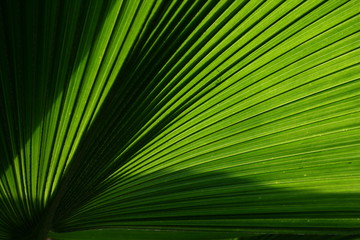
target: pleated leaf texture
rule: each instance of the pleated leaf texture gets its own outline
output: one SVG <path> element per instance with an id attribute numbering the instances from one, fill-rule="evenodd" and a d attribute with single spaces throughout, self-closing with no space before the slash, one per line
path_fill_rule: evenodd
<path id="1" fill-rule="evenodd" d="M 310 0 L 306 1 L 218 0 L 48 0 L 1 0 L 0 8 L 0 239 L 67 240 L 206 239 L 274 240 L 279 239 L 360 239 L 360 0 Z"/>

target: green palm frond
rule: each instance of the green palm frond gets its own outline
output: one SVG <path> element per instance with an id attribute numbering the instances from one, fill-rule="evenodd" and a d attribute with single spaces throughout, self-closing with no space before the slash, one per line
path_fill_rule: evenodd
<path id="1" fill-rule="evenodd" d="M 0 7 L 0 239 L 92 239 L 337 239 L 357 239 L 360 233 L 360 0 L 302 1 L 240 1 L 80 0 L 25 1 L 3 0 Z"/>

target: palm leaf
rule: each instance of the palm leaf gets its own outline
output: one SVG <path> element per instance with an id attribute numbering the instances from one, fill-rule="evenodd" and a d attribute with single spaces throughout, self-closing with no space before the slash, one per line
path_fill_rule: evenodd
<path id="1" fill-rule="evenodd" d="M 0 239 L 45 239 L 48 235 L 54 239 L 291 239 L 355 239 L 360 233 L 359 143 L 360 129 L 360 57 L 360 1 L 326 1 L 119 1 L 29 1 L 23 2 L 6 0 L 1 2 L 0 13 L 0 112 L 1 124 L 0 147 L 1 168 L 0 179 Z"/>

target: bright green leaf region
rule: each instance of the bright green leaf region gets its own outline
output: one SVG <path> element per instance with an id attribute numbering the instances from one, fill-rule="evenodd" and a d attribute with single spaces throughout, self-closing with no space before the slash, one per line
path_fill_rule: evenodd
<path id="1" fill-rule="evenodd" d="M 360 0 L 207 0 L 0 0 L 0 240 L 7 240 L 188 240 L 322 240 L 360 240 Z"/>

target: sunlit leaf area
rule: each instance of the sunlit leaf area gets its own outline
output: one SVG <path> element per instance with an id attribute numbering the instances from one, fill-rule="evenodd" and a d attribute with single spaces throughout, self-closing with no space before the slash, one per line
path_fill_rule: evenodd
<path id="1" fill-rule="evenodd" d="M 159 240 L 360 240 L 360 0 L 80 0 L 0 0 L 0 240 Z"/>

